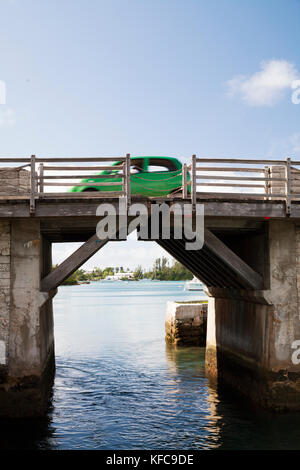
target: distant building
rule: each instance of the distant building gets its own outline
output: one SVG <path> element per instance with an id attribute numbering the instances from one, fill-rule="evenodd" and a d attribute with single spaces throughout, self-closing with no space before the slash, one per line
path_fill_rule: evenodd
<path id="1" fill-rule="evenodd" d="M 134 273 L 132 272 L 126 272 L 120 273 L 121 272 L 117 273 L 113 274 L 115 275 L 110 275 L 105 278 L 107 280 L 122 280 L 120 279 L 124 278 L 134 279 Z"/>

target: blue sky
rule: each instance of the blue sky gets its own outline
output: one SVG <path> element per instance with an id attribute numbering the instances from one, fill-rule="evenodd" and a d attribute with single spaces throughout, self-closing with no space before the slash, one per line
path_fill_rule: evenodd
<path id="1" fill-rule="evenodd" d="M 0 156 L 27 156 L 31 154 L 53 156 L 82 156 L 132 154 L 177 155 L 184 159 L 195 153 L 199 156 L 240 156 L 283 158 L 289 155 L 300 158 L 300 106 L 292 103 L 292 83 L 300 79 L 300 0 L 206 0 L 48 0 L 0 0 L 0 80 L 6 83 L 6 104 L 0 104 Z M 135 256 L 150 265 L 154 256 L 162 251 L 153 244 L 140 245 L 130 242 L 127 247 L 140 247 Z M 89 264 L 108 264 L 110 248 L 106 248 L 107 254 L 98 255 Z M 121 265 L 126 265 L 124 247 L 121 243 L 117 250 Z M 56 250 L 58 260 L 66 250 Z"/>

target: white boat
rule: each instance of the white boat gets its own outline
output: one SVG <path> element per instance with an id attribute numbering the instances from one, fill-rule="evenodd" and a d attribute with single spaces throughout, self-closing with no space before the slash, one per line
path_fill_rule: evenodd
<path id="1" fill-rule="evenodd" d="M 203 291 L 203 285 L 201 281 L 195 277 L 192 277 L 194 278 L 190 281 L 187 281 L 185 286 L 185 290 L 196 291 Z"/>

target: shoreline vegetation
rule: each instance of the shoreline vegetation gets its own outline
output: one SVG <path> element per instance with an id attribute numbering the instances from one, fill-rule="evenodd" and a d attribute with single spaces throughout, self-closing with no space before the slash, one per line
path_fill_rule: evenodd
<path id="1" fill-rule="evenodd" d="M 94 281 L 99 281 L 104 280 L 108 277 L 117 274 L 124 274 L 121 279 L 124 281 L 132 280 L 137 281 L 144 279 L 163 281 L 184 281 L 193 279 L 193 274 L 179 262 L 175 261 L 170 264 L 167 258 L 163 257 L 155 260 L 152 268 L 148 270 L 143 269 L 141 265 L 139 265 L 131 272 L 130 277 L 125 275 L 131 271 L 127 268 L 122 267 L 107 267 L 103 269 L 96 267 L 91 271 L 87 271 L 83 269 L 79 269 L 63 282 L 62 285 L 77 285 Z M 57 265 L 52 268 L 57 268 Z"/>

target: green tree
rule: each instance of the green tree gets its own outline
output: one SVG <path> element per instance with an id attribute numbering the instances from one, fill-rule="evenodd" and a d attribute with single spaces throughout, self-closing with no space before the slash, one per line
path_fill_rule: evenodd
<path id="1" fill-rule="evenodd" d="M 141 266 L 140 265 L 134 270 L 133 275 L 135 280 L 138 280 L 143 278 L 143 270 Z"/>

